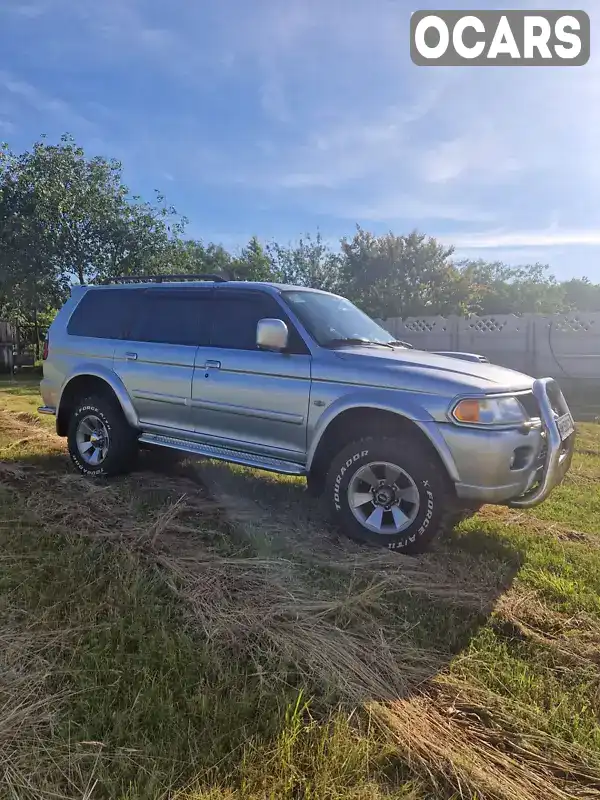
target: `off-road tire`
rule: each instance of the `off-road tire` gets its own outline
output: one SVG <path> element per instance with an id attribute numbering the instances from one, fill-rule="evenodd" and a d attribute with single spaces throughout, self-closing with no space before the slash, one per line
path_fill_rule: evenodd
<path id="1" fill-rule="evenodd" d="M 349 444 L 333 458 L 327 476 L 325 497 L 334 521 L 342 532 L 353 540 L 384 547 L 396 552 L 407 554 L 417 554 L 426 551 L 444 522 L 447 503 L 447 484 L 443 469 L 417 441 L 383 437 L 369 437 Z M 395 534 L 376 533 L 363 526 L 352 512 L 349 501 L 348 489 L 354 475 L 363 467 L 372 462 L 388 462 L 400 468 L 412 479 L 419 493 L 419 507 L 415 518 L 407 528 Z"/>
<path id="2" fill-rule="evenodd" d="M 73 463 L 83 475 L 93 478 L 103 478 L 125 473 L 133 468 L 138 452 L 137 434 L 128 423 L 117 401 L 101 394 L 88 396 L 77 401 L 69 421 L 67 438 L 69 454 Z M 103 461 L 96 466 L 88 464 L 81 456 L 77 443 L 77 431 L 82 420 L 88 415 L 94 415 L 102 421 L 109 435 L 108 451 Z"/>

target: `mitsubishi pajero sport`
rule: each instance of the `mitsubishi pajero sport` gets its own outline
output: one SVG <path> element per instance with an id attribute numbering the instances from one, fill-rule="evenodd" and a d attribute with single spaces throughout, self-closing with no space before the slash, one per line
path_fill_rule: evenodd
<path id="1" fill-rule="evenodd" d="M 139 444 L 158 446 L 280 473 L 307 477 L 310 495 L 323 495 L 341 529 L 351 537 L 411 554 L 425 549 L 437 531 L 463 513 L 487 503 L 527 508 L 542 502 L 564 477 L 572 459 L 575 425 L 562 393 L 553 379 L 538 379 L 475 359 L 408 349 L 345 298 L 321 291 L 288 285 L 226 281 L 217 276 L 166 276 L 123 279 L 101 286 L 77 286 L 51 326 L 45 346 L 41 412 L 55 414 L 57 434 L 66 437 L 74 466 L 93 479 L 131 470 Z"/>

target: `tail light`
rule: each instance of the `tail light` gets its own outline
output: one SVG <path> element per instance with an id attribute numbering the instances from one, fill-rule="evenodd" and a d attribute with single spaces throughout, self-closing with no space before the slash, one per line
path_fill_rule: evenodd
<path id="1" fill-rule="evenodd" d="M 46 337 L 43 344 L 43 351 L 42 358 L 44 361 L 47 359 L 49 351 L 49 340 L 47 335 Z"/>

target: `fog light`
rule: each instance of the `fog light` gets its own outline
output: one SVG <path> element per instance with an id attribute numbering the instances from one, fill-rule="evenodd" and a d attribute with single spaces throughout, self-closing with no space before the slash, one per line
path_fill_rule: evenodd
<path id="1" fill-rule="evenodd" d="M 531 447 L 525 446 L 523 447 L 516 448 L 511 457 L 509 465 L 510 470 L 519 470 L 523 469 L 527 466 L 531 459 L 533 451 Z"/>

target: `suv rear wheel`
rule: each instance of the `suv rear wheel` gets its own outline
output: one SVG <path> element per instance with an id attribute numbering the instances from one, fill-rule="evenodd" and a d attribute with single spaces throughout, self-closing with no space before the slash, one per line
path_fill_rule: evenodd
<path id="1" fill-rule="evenodd" d="M 78 401 L 69 421 L 68 438 L 68 446 L 70 457 L 77 468 L 82 474 L 93 477 L 109 476 L 127 472 L 133 465 L 138 448 L 136 434 L 127 422 L 118 403 L 111 398 L 101 395 L 93 395 Z"/>
<path id="2" fill-rule="evenodd" d="M 442 523 L 445 501 L 445 481 L 441 469 L 415 441 L 378 437 L 364 439 L 351 443 L 335 456 L 328 471 L 326 493 L 334 518 L 342 531 L 352 539 L 375 544 L 403 553 L 417 554 L 426 550 Z"/>

